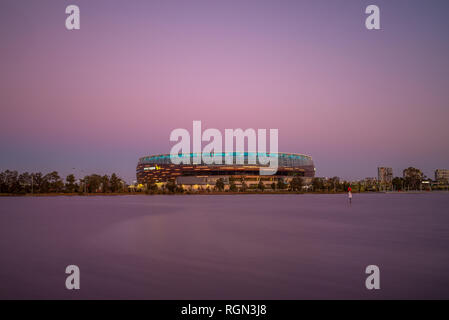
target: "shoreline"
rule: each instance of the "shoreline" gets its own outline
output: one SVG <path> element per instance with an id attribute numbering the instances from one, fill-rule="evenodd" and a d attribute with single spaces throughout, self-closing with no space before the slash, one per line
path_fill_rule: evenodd
<path id="1" fill-rule="evenodd" d="M 24 194 L 0 193 L 0 197 L 73 197 L 77 196 L 81 197 L 122 196 L 155 196 L 159 195 L 172 196 L 181 195 L 179 196 L 202 195 L 285 195 L 322 194 L 347 194 L 347 192 L 307 192 L 271 191 L 260 192 L 255 191 L 245 192 L 218 192 L 215 191 L 211 192 L 196 192 L 174 193 L 152 193 L 138 192 L 116 193 L 46 193 L 30 194 L 32 193 Z M 418 194 L 441 193 L 449 194 L 449 192 L 444 190 L 436 190 L 432 191 L 386 191 L 358 192 L 353 192 L 353 194 Z"/>

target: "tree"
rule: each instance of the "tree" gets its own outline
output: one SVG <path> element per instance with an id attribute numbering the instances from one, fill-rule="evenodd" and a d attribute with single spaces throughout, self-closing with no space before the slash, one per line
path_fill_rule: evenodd
<path id="1" fill-rule="evenodd" d="M 296 176 L 291 180 L 290 185 L 290 189 L 293 191 L 301 191 L 304 184 L 302 178 L 298 176 Z"/>
<path id="2" fill-rule="evenodd" d="M 329 180 L 330 187 L 332 188 L 335 193 L 337 190 L 338 185 L 339 187 L 340 182 L 340 178 L 335 176 L 330 179 Z"/>
<path id="3" fill-rule="evenodd" d="M 392 183 L 394 190 L 400 191 L 398 190 L 403 190 L 404 184 L 404 179 L 399 177 L 395 177 L 394 179 L 393 177 Z"/>
<path id="4" fill-rule="evenodd" d="M 232 177 L 232 181 L 230 177 L 230 186 L 229 188 L 231 192 L 236 192 L 238 191 L 237 187 L 235 183 L 235 181 Z"/>
<path id="5" fill-rule="evenodd" d="M 5 193 L 7 192 L 6 177 L 6 173 L 4 172 L 0 172 L 0 193 Z"/>
<path id="6" fill-rule="evenodd" d="M 174 193 L 176 191 L 177 187 L 174 181 L 170 181 L 165 185 L 166 188 L 170 193 Z"/>
<path id="7" fill-rule="evenodd" d="M 422 172 L 418 169 L 411 167 L 408 168 L 403 170 L 404 183 L 405 185 L 408 189 L 417 190 L 421 185 L 421 181 L 422 183 L 423 176 Z"/>
<path id="8" fill-rule="evenodd" d="M 110 188 L 111 192 L 119 192 L 121 187 L 121 181 L 115 173 L 114 172 L 111 176 L 109 183 Z"/>
<path id="9" fill-rule="evenodd" d="M 151 182 L 147 184 L 147 189 L 149 193 L 154 193 L 158 191 L 158 186 L 153 182 Z"/>
<path id="10" fill-rule="evenodd" d="M 314 178 L 313 177 L 312 182 L 313 191 L 318 192 L 316 191 L 321 191 L 323 188 L 323 183 L 322 179 L 318 178 Z"/>
<path id="11" fill-rule="evenodd" d="M 20 186 L 18 178 L 18 172 L 16 171 L 12 171 L 6 170 L 6 171 L 2 173 L 2 192 L 7 193 L 14 193 L 19 191 L 20 190 Z"/>
<path id="12" fill-rule="evenodd" d="M 18 192 L 23 193 L 27 193 L 31 192 L 32 182 L 31 174 L 30 174 L 27 172 L 20 174 L 18 178 L 18 183 L 20 187 L 20 191 L 19 189 Z"/>
<path id="13" fill-rule="evenodd" d="M 62 192 L 64 188 L 64 184 L 59 175 L 57 171 L 53 171 L 53 172 L 47 174 L 43 177 L 44 183 L 43 182 L 45 191 L 43 192 L 58 192 L 56 193 Z"/>
<path id="14" fill-rule="evenodd" d="M 76 191 L 77 187 L 76 183 L 75 185 L 76 180 L 74 175 L 73 174 L 69 174 L 66 178 L 66 184 L 65 186 L 66 192 L 72 193 Z"/>
<path id="15" fill-rule="evenodd" d="M 94 193 L 99 191 L 102 183 L 102 178 L 100 175 L 96 174 L 93 174 L 84 178 L 87 184 L 87 189 L 89 193 Z"/>
<path id="16" fill-rule="evenodd" d="M 30 176 L 32 176 L 32 189 L 34 193 L 40 193 L 45 191 L 43 189 L 45 186 L 44 187 L 45 183 L 44 178 L 42 174 L 43 173 L 38 172 L 36 173 L 34 173 Z"/>
<path id="17" fill-rule="evenodd" d="M 278 189 L 282 190 L 287 188 L 287 186 L 284 182 L 282 178 L 280 178 L 279 180 L 278 178 L 277 189 Z"/>
<path id="18" fill-rule="evenodd" d="M 219 191 L 223 191 L 224 189 L 224 180 L 221 178 L 220 178 L 216 181 L 215 188 Z"/>
<path id="19" fill-rule="evenodd" d="M 265 188 L 265 187 L 264 183 L 260 180 L 259 181 L 258 186 L 257 188 L 263 192 Z"/>
<path id="20" fill-rule="evenodd" d="M 110 180 L 108 175 L 105 175 L 101 178 L 102 192 L 107 193 L 105 192 L 110 192 Z"/>

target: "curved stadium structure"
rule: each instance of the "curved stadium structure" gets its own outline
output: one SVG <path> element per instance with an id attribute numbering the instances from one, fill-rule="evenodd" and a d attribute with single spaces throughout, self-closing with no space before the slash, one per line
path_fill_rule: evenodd
<path id="1" fill-rule="evenodd" d="M 203 162 L 200 164 L 172 164 L 170 154 L 147 156 L 140 158 L 137 167 L 137 180 L 139 184 L 156 183 L 174 181 L 180 185 L 214 185 L 216 181 L 220 178 L 224 179 L 225 184 L 229 184 L 229 178 L 232 177 L 237 181 L 244 181 L 249 185 L 258 183 L 261 181 L 265 184 L 269 184 L 281 180 L 287 183 L 295 176 L 300 176 L 310 180 L 315 176 L 315 169 L 312 158 L 306 155 L 293 153 L 278 153 L 278 168 L 276 174 L 267 176 L 259 174 L 261 168 L 266 168 L 269 166 L 260 164 L 257 157 L 256 164 L 248 164 L 248 152 L 235 152 L 230 154 L 222 154 L 224 163 L 224 156 L 233 156 L 233 164 L 207 164 Z M 244 164 L 236 164 L 236 157 L 243 157 L 244 159 Z M 189 163 L 193 163 L 193 158 L 196 154 L 191 153 L 186 156 L 191 158 Z M 256 155 L 256 153 L 250 153 L 250 157 Z"/>

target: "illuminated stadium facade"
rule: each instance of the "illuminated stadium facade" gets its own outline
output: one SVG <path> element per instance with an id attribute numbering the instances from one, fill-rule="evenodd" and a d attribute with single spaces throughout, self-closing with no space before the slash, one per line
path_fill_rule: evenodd
<path id="1" fill-rule="evenodd" d="M 236 183 L 243 181 L 248 185 L 257 184 L 261 181 L 265 184 L 269 185 L 280 180 L 287 183 L 295 176 L 300 176 L 305 178 L 306 182 L 311 180 L 315 174 L 315 168 L 311 157 L 306 155 L 291 153 L 278 153 L 278 167 L 277 172 L 273 175 L 260 175 L 260 171 L 269 166 L 260 164 L 257 156 L 256 158 L 256 164 L 248 164 L 248 156 L 254 156 L 259 154 L 243 152 L 235 152 L 233 153 L 222 153 L 223 158 L 232 155 L 233 159 L 233 164 L 205 164 L 202 160 L 200 164 L 193 164 L 193 157 L 198 155 L 190 153 L 185 156 L 190 158 L 190 164 L 174 164 L 172 163 L 170 154 L 148 156 L 140 158 L 137 167 L 137 180 L 139 184 L 162 183 L 173 181 L 179 185 L 190 186 L 195 186 L 214 185 L 219 178 L 223 179 L 225 185 L 229 185 L 229 178 L 232 177 Z M 245 164 L 237 164 L 237 157 L 243 157 Z"/>

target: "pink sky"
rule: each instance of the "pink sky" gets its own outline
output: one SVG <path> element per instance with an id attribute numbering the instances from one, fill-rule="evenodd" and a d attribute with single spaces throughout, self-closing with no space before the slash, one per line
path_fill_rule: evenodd
<path id="1" fill-rule="evenodd" d="M 58 170 L 63 174 L 89 172 L 109 173 L 116 171 L 130 182 L 133 178 L 138 157 L 150 154 L 168 153 L 170 149 L 169 134 L 175 128 L 191 129 L 193 120 L 201 120 L 205 128 L 278 128 L 280 151 L 304 153 L 313 156 L 319 176 L 337 176 L 352 179 L 376 175 L 376 166 L 392 166 L 397 176 L 404 167 L 417 166 L 430 176 L 435 168 L 449 168 L 449 23 L 447 16 L 449 6 L 446 1 L 434 1 L 431 6 L 424 1 L 375 1 L 381 8 L 381 31 L 369 31 L 364 28 L 364 8 L 372 2 L 361 1 L 166 1 L 5 1 L 0 4 L 0 85 L 0 95 L 2 122 L 0 129 L 0 170 L 41 171 Z M 64 26 L 65 6 L 74 3 L 81 8 L 81 31 L 67 31 Z"/>

